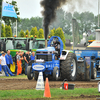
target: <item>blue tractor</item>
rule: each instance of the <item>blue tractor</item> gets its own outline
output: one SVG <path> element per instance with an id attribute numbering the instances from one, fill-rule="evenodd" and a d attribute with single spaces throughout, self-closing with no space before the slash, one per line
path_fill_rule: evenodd
<path id="1" fill-rule="evenodd" d="M 85 50 L 74 50 L 75 53 L 77 57 L 78 68 L 77 72 L 77 76 L 78 80 L 88 80 L 89 81 L 91 79 L 95 79 L 100 77 L 100 29 L 97 29 L 96 32 L 96 40 L 92 42 L 92 43 L 87 46 Z"/>
<path id="2" fill-rule="evenodd" d="M 63 49 L 63 43 L 59 36 L 53 36 L 53 38 L 52 36 L 48 42 L 48 46 L 46 48 L 42 49 L 37 49 L 36 52 L 36 59 L 34 63 L 32 63 L 32 66 L 28 66 L 27 72 L 27 76 L 29 80 L 33 79 L 33 76 L 36 81 L 38 78 L 38 76 L 39 72 L 43 72 L 44 81 L 46 76 L 47 78 L 48 76 L 49 80 L 57 80 L 62 79 L 60 80 L 67 79 L 72 81 L 76 79 L 77 71 L 77 59 L 75 53 L 72 52 L 74 51 L 64 50 Z M 56 40 L 57 45 L 55 48 L 54 40 Z M 58 45 L 60 46 L 58 49 Z"/>
<path id="3" fill-rule="evenodd" d="M 99 55 L 100 50 L 98 53 L 98 50 L 75 50 L 75 51 L 77 58 L 78 69 L 77 72 L 77 79 L 80 80 L 85 80 L 89 81 L 91 79 L 97 79 L 95 78 L 100 77 L 100 53 Z"/>

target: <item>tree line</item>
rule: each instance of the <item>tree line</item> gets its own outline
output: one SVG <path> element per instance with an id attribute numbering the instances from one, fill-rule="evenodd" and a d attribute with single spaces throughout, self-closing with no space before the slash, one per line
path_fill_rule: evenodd
<path id="1" fill-rule="evenodd" d="M 29 30 L 26 30 L 25 32 L 22 30 L 20 31 L 18 37 L 26 37 L 27 34 L 27 37 L 31 37 L 31 36 L 35 38 L 35 37 L 38 38 L 44 38 L 44 31 L 41 27 L 38 31 L 37 27 L 32 27 L 32 28 L 29 33 Z M 55 28 L 51 30 L 50 29 L 50 34 L 48 35 L 48 39 L 50 35 L 50 37 L 53 36 L 59 36 L 62 40 L 64 44 L 64 49 L 65 47 L 65 41 L 66 43 L 65 38 L 62 28 L 58 27 L 60 28 L 55 29 Z M 2 26 L 1 37 L 13 37 L 12 31 L 10 25 L 9 26 L 7 25 L 3 26 L 5 25 L 3 23 Z"/>
<path id="2" fill-rule="evenodd" d="M 96 16 L 91 12 L 86 11 L 88 12 L 77 13 L 79 12 L 74 12 L 73 14 L 69 12 L 66 12 L 62 9 L 58 9 L 56 12 L 56 19 L 51 23 L 50 28 L 51 29 L 55 28 L 55 29 L 59 27 L 61 27 L 63 30 L 65 34 L 67 34 L 71 35 L 72 33 L 72 19 L 76 19 L 78 23 L 79 29 L 79 33 L 82 34 L 84 33 L 82 32 L 90 33 L 94 31 L 94 30 L 98 28 L 98 16 Z M 21 29 L 25 30 L 27 29 L 29 30 L 33 27 L 37 27 L 37 29 L 43 28 L 43 18 L 41 17 L 31 17 L 33 18 L 28 19 L 30 18 L 19 19 L 22 21 L 20 22 L 18 22 L 18 31 L 22 30 Z"/>
<path id="3" fill-rule="evenodd" d="M 26 30 L 25 32 L 22 30 L 19 32 L 18 37 L 26 37 L 27 34 L 27 37 L 31 37 L 31 34 L 34 38 L 35 36 L 39 38 L 44 38 L 44 33 L 42 28 L 38 30 L 37 31 L 37 27 L 32 27 L 31 31 L 29 33 L 29 30 Z M 1 35 L 1 37 L 13 37 L 13 35 L 12 30 L 10 25 L 6 25 L 2 24 Z"/>

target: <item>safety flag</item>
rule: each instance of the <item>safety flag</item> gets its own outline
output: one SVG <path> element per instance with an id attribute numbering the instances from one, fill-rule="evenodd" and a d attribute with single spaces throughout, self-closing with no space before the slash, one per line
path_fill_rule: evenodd
<path id="1" fill-rule="evenodd" d="M 16 13 L 13 5 L 3 2 L 2 6 L 3 4 L 2 9 L 2 16 L 11 17 L 17 18 L 17 14 Z"/>

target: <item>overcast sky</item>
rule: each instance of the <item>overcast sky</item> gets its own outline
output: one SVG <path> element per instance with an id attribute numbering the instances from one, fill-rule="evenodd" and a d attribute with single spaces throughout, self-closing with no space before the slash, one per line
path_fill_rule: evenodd
<path id="1" fill-rule="evenodd" d="M 43 9 L 40 4 L 40 1 L 42 0 L 14 0 L 17 1 L 18 9 L 19 7 L 20 16 L 18 17 L 24 18 L 28 18 L 35 17 L 39 16 L 39 17 L 43 16 L 41 14 L 41 12 Z M 61 7 L 66 11 L 69 12 L 67 11 L 72 12 L 77 11 L 81 13 L 81 12 L 88 11 L 94 13 L 96 16 L 98 13 L 98 0 L 74 0 L 75 1 L 70 3 L 70 5 L 68 2 L 65 6 Z M 4 0 L 5 3 L 6 1 L 10 2 L 13 0 Z M 76 1 L 79 1 L 79 2 L 76 3 Z M 80 1 L 81 1 L 81 3 L 79 3 Z"/>

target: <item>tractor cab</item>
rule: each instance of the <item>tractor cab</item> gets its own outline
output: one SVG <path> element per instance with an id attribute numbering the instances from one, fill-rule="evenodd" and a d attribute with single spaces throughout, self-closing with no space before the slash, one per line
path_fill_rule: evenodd
<path id="1" fill-rule="evenodd" d="M 32 48 L 34 41 L 35 43 L 35 39 L 33 38 L 28 38 L 14 37 L 8 37 L 10 38 L 6 38 L 5 47 L 5 51 L 10 50 L 11 52 L 12 57 L 14 57 L 16 55 L 16 51 L 20 51 L 19 50 L 26 52 L 27 50 L 31 50 L 31 46 Z"/>
<path id="2" fill-rule="evenodd" d="M 32 42 L 30 40 L 30 44 L 29 47 L 32 51 L 36 52 L 37 49 L 45 48 L 45 39 L 43 38 L 36 38 L 36 41 Z M 49 41 L 49 39 L 46 40 Z"/>
<path id="3" fill-rule="evenodd" d="M 54 47 L 55 48 L 55 52 L 54 52 L 56 57 L 58 57 L 55 59 L 59 59 L 63 49 L 63 43 L 61 39 L 59 39 L 61 38 L 57 36 L 53 36 L 53 38 L 52 36 L 48 42 L 48 47 Z"/>
<path id="4" fill-rule="evenodd" d="M 36 61 L 39 61 L 39 59 L 44 61 L 42 62 L 50 61 L 54 61 L 55 60 L 55 57 L 56 55 L 59 56 L 60 59 L 60 56 L 62 52 L 63 48 L 63 44 L 62 40 L 58 37 L 57 36 L 53 36 L 53 38 L 52 36 L 48 42 L 48 47 L 47 48 L 37 49 L 36 52 Z M 56 59 L 56 60 L 60 60 L 58 59 Z M 55 39 L 55 44 L 54 42 Z"/>
<path id="5" fill-rule="evenodd" d="M 26 46 L 27 42 L 26 44 L 26 39 L 22 38 L 8 37 L 10 38 L 6 38 L 5 51 L 10 50 L 10 54 L 11 54 L 13 58 L 16 54 L 16 51 L 23 50 L 21 51 L 26 51 Z"/>

